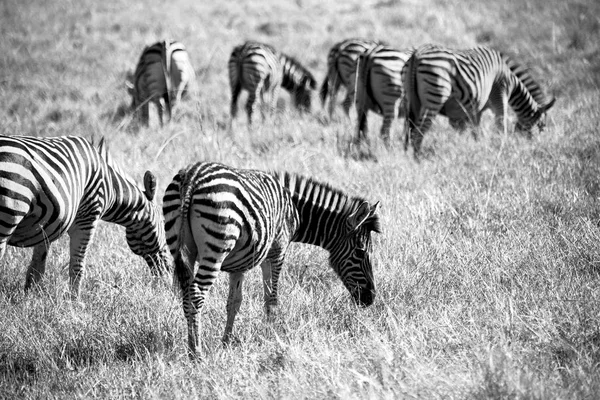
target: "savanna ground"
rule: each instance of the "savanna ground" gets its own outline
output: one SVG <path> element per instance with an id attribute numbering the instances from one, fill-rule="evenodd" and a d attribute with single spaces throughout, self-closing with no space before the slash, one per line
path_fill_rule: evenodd
<path id="1" fill-rule="evenodd" d="M 57 398 L 599 398 L 600 392 L 600 141 L 598 126 L 600 119 L 600 3 L 594 0 L 567 2 L 539 0 L 522 1 L 436 0 L 319 2 L 313 0 L 216 2 L 182 1 L 59 1 L 5 0 L 0 3 L 0 134 L 44 136 L 79 135 L 96 140 L 105 135 L 115 159 L 138 180 L 148 168 L 159 176 L 159 197 L 175 172 L 192 161 L 213 160 L 240 167 L 287 170 L 313 176 L 372 201 L 381 201 L 380 214 L 384 232 L 375 239 L 376 304 L 359 310 L 327 264 L 321 249 L 294 244 L 281 281 L 280 315 L 273 325 L 264 321 L 259 270 L 249 273 L 242 310 L 235 324 L 240 343 L 224 350 L 219 341 L 224 328 L 227 276 L 223 275 L 211 292 L 203 314 L 202 358 L 194 363 L 186 358 L 186 327 L 179 300 L 169 286 L 154 285 L 146 265 L 127 249 L 122 228 L 103 223 L 93 244 L 80 303 L 68 301 L 66 237 L 53 245 L 43 288 L 24 295 L 22 288 L 31 249 L 9 248 L 0 268 L 0 398 Z M 381 118 L 369 116 L 376 161 L 357 161 L 346 155 L 355 124 L 339 113 L 330 125 L 315 100 L 312 116 L 297 114 L 284 94 L 276 117 L 247 132 L 244 113 L 228 132 L 229 94 L 226 63 L 232 47 L 247 39 L 263 40 L 303 61 L 321 82 L 325 74 L 327 50 L 340 39 L 358 36 L 384 39 L 399 49 L 431 41 L 459 48 L 485 44 L 503 50 L 530 67 L 544 88 L 559 99 L 548 116 L 548 129 L 528 139 L 512 133 L 505 137 L 494 129 L 491 116 L 486 114 L 478 139 L 452 131 L 441 116 L 424 139 L 424 156 L 420 164 L 402 150 L 399 139 L 391 150 L 384 149 L 377 136 Z M 138 128 L 125 111 L 129 102 L 124 83 L 127 71 L 133 69 L 144 46 L 167 36 L 186 44 L 198 74 L 198 95 L 183 103 L 175 122 L 164 128 Z M 397 138 L 402 131 L 401 121 L 393 126 Z"/>

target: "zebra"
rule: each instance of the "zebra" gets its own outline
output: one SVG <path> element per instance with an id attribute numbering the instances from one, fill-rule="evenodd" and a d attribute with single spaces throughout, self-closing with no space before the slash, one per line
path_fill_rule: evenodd
<path id="1" fill-rule="evenodd" d="M 167 242 L 175 262 L 175 275 L 179 281 L 182 293 L 184 314 L 188 323 L 188 344 L 191 358 L 195 355 L 199 340 L 200 317 L 198 313 L 203 306 L 207 293 L 220 271 L 228 272 L 230 277 L 226 327 L 222 341 L 225 345 L 231 341 L 234 320 L 242 302 L 242 285 L 245 272 L 257 265 L 262 266 L 265 309 L 267 318 L 271 318 L 277 302 L 279 276 L 289 243 L 296 242 L 318 245 L 328 251 L 330 263 L 357 304 L 363 306 L 371 306 L 375 297 L 375 287 L 371 263 L 372 244 L 371 232 L 382 232 L 376 210 L 379 203 L 372 205 L 360 198 L 350 197 L 341 191 L 307 177 L 289 173 L 236 169 L 222 164 L 210 162 L 198 162 L 178 172 L 166 189 L 163 201 Z"/>
<path id="2" fill-rule="evenodd" d="M 389 145 L 389 140 L 391 125 L 396 116 L 404 117 L 404 108 L 401 104 L 404 98 L 403 79 L 404 68 L 414 49 L 397 50 L 385 45 L 377 45 L 359 56 L 357 72 L 351 76 L 356 82 L 356 105 L 358 124 L 358 141 L 366 140 L 368 132 L 367 112 L 371 110 L 383 115 L 383 123 L 381 129 L 381 135 L 386 145 Z"/>
<path id="3" fill-rule="evenodd" d="M 128 91 L 132 98 L 131 108 L 136 111 L 141 107 L 141 119 L 143 124 L 149 126 L 149 101 L 156 104 L 160 125 L 163 126 L 163 112 L 166 111 L 169 121 L 176 107 L 180 102 L 182 97 L 194 85 L 196 77 L 189 55 L 183 44 L 172 40 L 164 40 L 145 47 L 141 55 L 133 76 L 133 82 L 126 81 Z"/>
<path id="4" fill-rule="evenodd" d="M 336 101 L 337 93 L 343 85 L 346 89 L 346 96 L 342 104 L 343 110 L 348 117 L 350 108 L 353 103 L 354 91 L 354 83 L 352 77 L 356 69 L 356 63 L 359 56 L 377 46 L 385 43 L 377 40 L 370 40 L 358 38 L 351 38 L 336 43 L 330 50 L 328 54 L 327 65 L 328 65 L 327 74 L 320 88 L 320 97 L 323 107 L 324 107 L 329 97 L 329 105 L 328 109 L 330 118 L 332 117 Z"/>
<path id="5" fill-rule="evenodd" d="M 19 247 L 33 247 L 33 257 L 26 274 L 25 290 L 38 283 L 44 274 L 47 255 L 51 243 L 67 232 L 70 237 L 70 257 L 69 270 L 71 299 L 77 299 L 80 292 L 80 282 L 84 272 L 87 250 L 100 219 L 126 227 L 126 240 L 131 250 L 145 259 L 153 274 L 157 275 L 170 268 L 170 256 L 167 248 L 162 213 L 153 199 L 156 191 L 156 177 L 149 171 L 144 175 L 144 191 L 116 166 L 109 154 L 103 137 L 97 149 L 83 137 L 70 136 L 49 138 L 40 138 L 21 136 L 0 136 L 0 260 L 4 255 L 7 244 Z"/>
<path id="6" fill-rule="evenodd" d="M 237 102 L 242 89 L 246 89 L 249 93 L 246 105 L 246 111 L 249 125 L 252 125 L 252 116 L 256 109 L 256 99 L 260 96 L 262 102 L 268 100 L 271 113 L 275 111 L 276 103 L 281 86 L 294 97 L 296 106 L 301 110 L 310 111 L 311 103 L 311 91 L 316 88 L 316 81 L 311 73 L 298 61 L 294 58 L 285 54 L 277 52 L 272 46 L 254 41 L 248 41 L 233 48 L 228 63 L 228 68 L 231 92 L 231 120 L 235 119 L 237 115 Z"/>
<path id="7" fill-rule="evenodd" d="M 415 51 L 407 63 L 407 71 L 404 76 L 407 100 L 407 117 L 405 133 L 405 150 L 411 140 L 416 154 L 419 152 L 423 136 L 431 126 L 432 120 L 438 113 L 447 116 L 452 127 L 463 130 L 469 120 L 478 126 L 482 112 L 489 107 L 496 115 L 496 125 L 507 134 L 508 105 L 517 113 L 516 130 L 529 133 L 536 123 L 542 130 L 544 122 L 543 117 L 555 102 L 555 98 L 547 99 L 538 84 L 534 81 L 529 72 L 497 51 L 487 47 L 478 47 L 465 50 L 453 50 L 429 44 L 420 47 Z"/>

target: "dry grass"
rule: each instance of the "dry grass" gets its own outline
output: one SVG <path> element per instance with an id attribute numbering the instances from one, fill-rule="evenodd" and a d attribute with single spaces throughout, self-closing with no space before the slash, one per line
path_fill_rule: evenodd
<path id="1" fill-rule="evenodd" d="M 376 278 L 378 297 L 372 308 L 356 309 L 319 249 L 293 245 L 281 283 L 281 313 L 273 325 L 264 322 L 258 271 L 249 274 L 244 302 L 235 327 L 241 343 L 225 350 L 219 344 L 225 321 L 226 275 L 217 282 L 203 313 L 202 360 L 189 362 L 185 349 L 186 328 L 179 301 L 169 288 L 153 284 L 145 263 L 127 250 L 122 229 L 104 223 L 95 239 L 80 304 L 67 300 L 67 238 L 54 244 L 43 289 L 24 295 L 21 289 L 31 250 L 10 248 L 0 266 L 0 397 L 51 398 L 562 398 L 596 398 L 600 396 L 600 205 L 599 70 L 600 6 L 591 0 L 577 2 L 409 1 L 284 2 L 104 1 L 61 1 L 6 0 L 0 4 L 0 133 L 39 136 L 72 135 L 109 139 L 114 157 L 139 180 L 147 168 L 157 173 L 163 190 L 177 169 L 197 160 L 214 160 L 241 167 L 288 170 L 314 176 L 381 204 L 384 233 L 376 238 Z M 403 48 L 431 41 L 458 47 L 487 44 L 505 51 L 529 66 L 558 101 L 549 118 L 547 131 L 529 140 L 516 135 L 500 136 L 487 115 L 479 139 L 453 132 L 441 117 L 424 139 L 424 161 L 417 163 L 399 147 L 386 151 L 376 136 L 382 119 L 371 115 L 370 122 L 377 162 L 360 162 L 344 156 L 355 124 L 339 115 L 332 124 L 323 123 L 325 113 L 315 104 L 313 115 L 297 115 L 284 94 L 279 115 L 248 133 L 243 112 L 232 133 L 227 132 L 229 92 L 225 67 L 231 47 L 249 38 L 266 41 L 302 60 L 322 80 L 328 50 L 335 41 L 352 36 L 375 37 Z M 129 101 L 124 84 L 126 72 L 134 67 L 143 46 L 166 36 L 181 40 L 188 48 L 200 79 L 198 96 L 184 103 L 176 122 L 164 128 L 138 128 L 124 111 Z"/>

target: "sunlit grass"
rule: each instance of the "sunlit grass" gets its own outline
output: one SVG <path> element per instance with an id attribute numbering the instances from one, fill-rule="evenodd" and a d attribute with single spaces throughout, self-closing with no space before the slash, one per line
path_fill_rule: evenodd
<path id="1" fill-rule="evenodd" d="M 379 201 L 384 233 L 375 237 L 377 300 L 369 309 L 357 309 L 327 263 L 326 254 L 318 248 L 292 244 L 281 282 L 279 315 L 271 325 L 264 318 L 259 270 L 250 272 L 245 284 L 245 298 L 235 326 L 240 343 L 224 349 L 219 341 L 224 329 L 227 275 L 220 276 L 202 313 L 201 360 L 192 363 L 186 356 L 186 326 L 176 290 L 154 281 L 144 262 L 128 251 L 121 228 L 102 223 L 93 244 L 79 303 L 68 300 L 68 241 L 66 236 L 53 245 L 43 286 L 24 295 L 22 288 L 31 250 L 9 248 L 0 265 L 0 397 L 120 398 L 594 398 L 600 395 L 600 205 L 600 159 L 598 70 L 600 31 L 598 3 L 460 1 L 396 2 L 186 2 L 61 1 L 53 2 L 7 0 L 0 4 L 0 134 L 37 136 L 80 135 L 96 141 L 106 136 L 113 157 L 139 181 L 148 168 L 159 176 L 159 197 L 178 169 L 200 160 L 218 161 L 238 167 L 283 170 L 309 175 L 372 201 Z M 393 124 L 393 149 L 386 150 L 378 136 L 382 118 L 369 115 L 375 161 L 355 160 L 350 145 L 356 122 L 338 113 L 331 124 L 315 101 L 312 115 L 299 115 L 283 93 L 276 115 L 248 130 L 241 98 L 239 117 L 228 131 L 230 94 L 225 67 L 232 47 L 248 39 L 265 41 L 301 60 L 321 81 L 326 71 L 326 54 L 333 42 L 356 36 L 380 38 L 401 49 L 431 41 L 456 48 L 485 43 L 508 53 L 528 66 L 557 102 L 548 119 L 548 129 L 530 140 L 511 133 L 505 137 L 494 129 L 491 116 L 485 114 L 478 139 L 452 131 L 441 116 L 423 142 L 424 157 L 419 163 L 401 149 L 402 120 Z M 160 130 L 155 115 L 150 128 L 139 127 L 126 111 L 130 101 L 124 86 L 126 72 L 133 69 L 143 47 L 166 36 L 184 42 L 199 76 L 198 92 L 182 104 L 174 122 Z"/>

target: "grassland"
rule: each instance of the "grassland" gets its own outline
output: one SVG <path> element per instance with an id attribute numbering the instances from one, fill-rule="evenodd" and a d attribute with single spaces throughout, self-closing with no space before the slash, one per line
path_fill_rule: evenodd
<path id="1" fill-rule="evenodd" d="M 0 264 L 0 398 L 387 398 L 600 398 L 600 105 L 600 7 L 599 2 L 434 0 L 320 2 L 315 0 L 230 2 L 87 0 L 73 1 L 5 0 L 0 3 L 0 134 L 44 136 L 79 135 L 96 140 L 105 135 L 115 159 L 139 180 L 147 168 L 158 174 L 160 194 L 178 169 L 197 160 L 214 160 L 240 167 L 287 170 L 313 176 L 380 204 L 384 233 L 375 237 L 377 300 L 371 308 L 357 309 L 327 264 L 321 249 L 293 245 L 281 283 L 281 312 L 274 324 L 265 323 L 258 270 L 248 275 L 245 300 L 236 324 L 239 344 L 225 349 L 219 344 L 225 321 L 226 275 L 216 283 L 203 313 L 202 360 L 189 362 L 185 348 L 186 328 L 178 298 L 170 289 L 153 283 L 147 267 L 127 249 L 122 228 L 103 223 L 93 244 L 80 303 L 67 300 L 67 238 L 54 243 L 43 288 L 25 295 L 21 289 L 31 250 L 10 248 Z M 461 48 L 483 43 L 501 49 L 529 66 L 547 90 L 559 98 L 548 119 L 548 129 L 529 140 L 516 134 L 500 135 L 486 114 L 478 140 L 453 132 L 441 117 L 424 139 L 424 159 L 418 164 L 397 145 L 389 151 L 372 135 L 377 161 L 360 162 L 343 156 L 355 124 L 339 115 L 329 125 L 317 104 L 312 115 L 298 115 L 284 94 L 277 117 L 249 133 L 242 117 L 228 133 L 229 90 L 225 68 L 231 47 L 247 39 L 263 40 L 301 59 L 322 80 L 328 50 L 335 41 L 354 36 L 382 38 L 399 48 L 433 42 Z M 143 46 L 167 36 L 181 40 L 189 50 L 200 80 L 198 95 L 184 103 L 175 122 L 164 128 L 138 128 L 124 112 L 129 102 L 124 82 L 127 71 L 133 69 Z M 382 119 L 370 116 L 371 132 L 377 132 Z"/>

